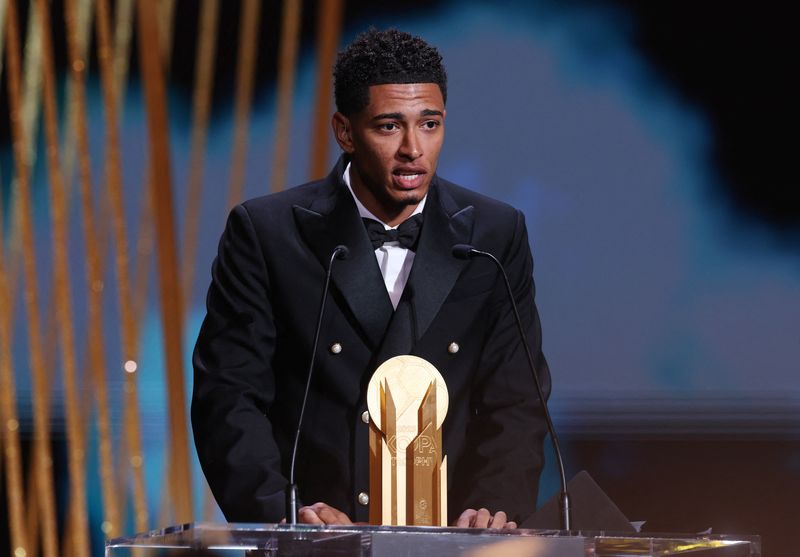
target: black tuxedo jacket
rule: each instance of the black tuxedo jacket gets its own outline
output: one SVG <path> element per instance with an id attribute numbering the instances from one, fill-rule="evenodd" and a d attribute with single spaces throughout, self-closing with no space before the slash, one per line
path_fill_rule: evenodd
<path id="1" fill-rule="evenodd" d="M 358 502 L 358 493 L 369 491 L 368 426 L 362 420 L 367 385 L 373 371 L 390 355 L 394 313 L 373 250 L 352 197 L 341 178 L 346 160 L 341 160 L 326 179 L 246 202 L 233 209 L 219 245 L 207 299 L 207 313 L 194 352 L 193 431 L 199 458 L 212 491 L 227 519 L 238 522 L 276 522 L 284 517 L 284 493 L 292 444 L 302 399 L 326 269 L 335 245 L 347 245 L 350 257 L 334 262 L 332 281 L 301 438 L 296 473 L 300 497 L 306 505 L 322 500 L 359 521 L 367 521 L 368 507 Z M 541 349 L 540 325 L 534 302 L 531 256 L 522 212 L 434 176 L 424 211 L 424 221 L 414 263 L 404 294 L 411 304 L 412 353 L 430 361 L 443 375 L 449 391 L 449 410 L 443 426 L 443 441 L 448 459 L 450 520 L 468 507 L 505 511 L 518 522 L 534 511 L 543 459 L 542 446 L 546 428 L 502 279 L 490 260 L 458 260 L 450 253 L 454 244 L 465 243 L 495 254 L 506 268 L 545 391 L 549 392 L 549 373 Z"/>

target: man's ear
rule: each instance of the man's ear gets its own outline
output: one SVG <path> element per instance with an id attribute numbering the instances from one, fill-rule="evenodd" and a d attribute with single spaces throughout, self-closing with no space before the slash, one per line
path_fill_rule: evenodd
<path id="1" fill-rule="evenodd" d="M 349 119 L 340 112 L 337 112 L 333 115 L 331 123 L 335 138 L 341 149 L 351 155 L 354 150 L 351 131 L 351 124 Z"/>

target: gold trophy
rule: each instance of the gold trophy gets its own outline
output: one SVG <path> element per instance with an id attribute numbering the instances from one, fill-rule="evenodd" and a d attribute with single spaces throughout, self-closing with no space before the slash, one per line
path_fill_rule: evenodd
<path id="1" fill-rule="evenodd" d="M 448 392 L 443 378 L 437 369 L 427 361 L 415 356 L 405 355 L 391 358 L 378 367 L 368 385 L 367 401 L 370 418 L 369 444 L 370 448 L 370 523 L 378 525 L 404 525 L 447 526 L 447 481 L 446 458 L 443 454 L 441 427 L 448 408 Z"/>

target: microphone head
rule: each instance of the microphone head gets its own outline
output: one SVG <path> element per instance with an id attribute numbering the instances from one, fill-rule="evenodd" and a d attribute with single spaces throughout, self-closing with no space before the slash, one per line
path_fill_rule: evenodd
<path id="1" fill-rule="evenodd" d="M 343 260 L 348 258 L 350 254 L 348 246 L 339 244 L 334 249 L 334 256 L 336 259 Z"/>
<path id="2" fill-rule="evenodd" d="M 459 259 L 468 259 L 472 257 L 475 249 L 472 245 L 466 244 L 457 244 L 452 247 L 452 255 Z"/>

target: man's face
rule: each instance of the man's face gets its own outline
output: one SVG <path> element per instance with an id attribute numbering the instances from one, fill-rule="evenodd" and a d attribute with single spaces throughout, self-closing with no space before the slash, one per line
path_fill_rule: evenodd
<path id="1" fill-rule="evenodd" d="M 358 199 L 372 212 L 389 225 L 397 225 L 410 215 L 426 194 L 436 168 L 444 137 L 445 107 L 440 87 L 433 83 L 375 85 L 369 88 L 370 101 L 368 106 L 358 113 L 347 117 L 337 112 L 332 122 L 337 141 L 343 150 L 351 156 L 351 185 Z"/>

